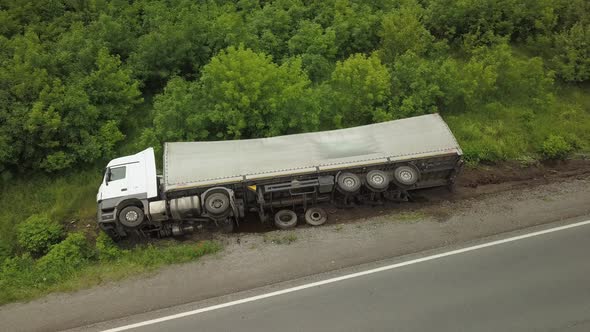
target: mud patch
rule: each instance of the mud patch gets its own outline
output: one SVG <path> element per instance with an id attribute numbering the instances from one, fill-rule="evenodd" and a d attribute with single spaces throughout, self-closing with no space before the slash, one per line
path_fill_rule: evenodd
<path id="1" fill-rule="evenodd" d="M 458 179 L 457 183 L 458 187 L 476 188 L 483 185 L 498 184 L 509 182 L 542 181 L 547 182 L 558 179 L 590 174 L 590 160 L 570 160 L 566 161 L 555 161 L 526 165 L 516 162 L 507 162 L 491 165 L 482 165 L 475 168 L 469 168 L 465 169 Z"/>

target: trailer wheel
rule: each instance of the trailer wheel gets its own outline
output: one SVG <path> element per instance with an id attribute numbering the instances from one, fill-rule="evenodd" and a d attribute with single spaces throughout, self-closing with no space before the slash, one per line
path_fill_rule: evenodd
<path id="1" fill-rule="evenodd" d="M 278 211 L 275 215 L 274 222 L 276 226 L 280 229 L 290 229 L 295 227 L 297 223 L 297 216 L 295 212 L 291 210 L 285 209 Z"/>
<path id="2" fill-rule="evenodd" d="M 221 215 L 225 213 L 229 209 L 230 205 L 230 200 L 228 196 L 224 193 L 220 192 L 216 192 L 207 196 L 205 200 L 205 208 L 210 214 L 215 215 Z"/>
<path id="3" fill-rule="evenodd" d="M 361 181 L 357 174 L 346 172 L 339 175 L 337 181 L 338 188 L 342 193 L 347 194 L 351 194 L 355 193 L 360 189 L 361 185 Z"/>
<path id="4" fill-rule="evenodd" d="M 414 167 L 407 165 L 397 167 L 394 171 L 394 177 L 396 181 L 400 184 L 405 186 L 409 186 L 413 185 L 418 181 L 419 175 L 418 170 Z"/>
<path id="5" fill-rule="evenodd" d="M 134 228 L 139 226 L 143 221 L 145 216 L 143 210 L 136 206 L 126 206 L 119 214 L 119 221 L 122 225 L 130 228 Z"/>
<path id="6" fill-rule="evenodd" d="M 310 207 L 305 213 L 305 220 L 307 224 L 314 226 L 319 226 L 323 224 L 327 221 L 327 213 L 323 208 L 317 207 Z"/>
<path id="7" fill-rule="evenodd" d="M 368 172 L 366 176 L 366 180 L 367 186 L 371 191 L 377 191 L 377 192 L 385 190 L 388 186 L 390 181 L 389 176 L 384 171 L 378 170 L 373 170 Z"/>

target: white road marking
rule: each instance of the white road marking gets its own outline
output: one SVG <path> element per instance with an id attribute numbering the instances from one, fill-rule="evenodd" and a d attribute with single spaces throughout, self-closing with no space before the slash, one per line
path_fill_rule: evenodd
<path id="1" fill-rule="evenodd" d="M 415 264 L 485 248 L 499 245 L 524 239 L 586 225 L 590 224 L 590 220 L 584 221 L 557 227 L 525 234 L 500 240 L 493 241 L 477 245 L 433 255 L 368 270 L 345 275 L 320 281 L 268 293 L 229 302 L 198 309 L 154 319 L 110 329 L 102 331 L 105 332 L 117 332 L 154 324 L 211 311 L 238 305 L 302 290 L 354 278 L 394 269 L 409 265 Z"/>

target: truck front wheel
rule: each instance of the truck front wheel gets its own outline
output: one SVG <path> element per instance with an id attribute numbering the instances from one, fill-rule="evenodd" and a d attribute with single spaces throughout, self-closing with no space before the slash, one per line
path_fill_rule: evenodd
<path id="1" fill-rule="evenodd" d="M 226 193 L 220 192 L 214 192 L 206 197 L 205 202 L 205 209 L 212 215 L 218 216 L 223 215 L 229 210 L 230 206 L 230 199 Z"/>
<path id="2" fill-rule="evenodd" d="M 119 214 L 119 221 L 122 225 L 130 228 L 134 228 L 140 225 L 143 221 L 145 216 L 143 210 L 136 206 L 126 206 Z"/>

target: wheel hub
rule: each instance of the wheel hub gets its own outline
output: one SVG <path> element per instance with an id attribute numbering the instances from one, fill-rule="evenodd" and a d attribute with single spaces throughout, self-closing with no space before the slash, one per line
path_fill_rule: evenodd
<path id="1" fill-rule="evenodd" d="M 312 207 L 305 212 L 305 222 L 313 226 L 318 226 L 326 222 L 327 218 L 327 214 L 324 209 L 323 209 L 319 207 Z"/>
<path id="2" fill-rule="evenodd" d="M 379 175 L 376 175 L 372 177 L 372 181 L 376 184 L 380 184 L 384 183 L 384 179 L 383 177 Z"/>
<path id="3" fill-rule="evenodd" d="M 400 173 L 400 177 L 404 180 L 407 181 L 412 180 L 413 176 L 411 172 L 407 171 L 403 171 Z"/>
<path id="4" fill-rule="evenodd" d="M 344 181 L 345 185 L 349 187 L 353 187 L 355 184 L 356 183 L 354 179 L 350 178 L 346 178 Z"/>
<path id="5" fill-rule="evenodd" d="M 128 221 L 133 222 L 137 220 L 138 219 L 138 215 L 137 212 L 133 211 L 130 211 L 126 213 L 125 217 Z"/>

